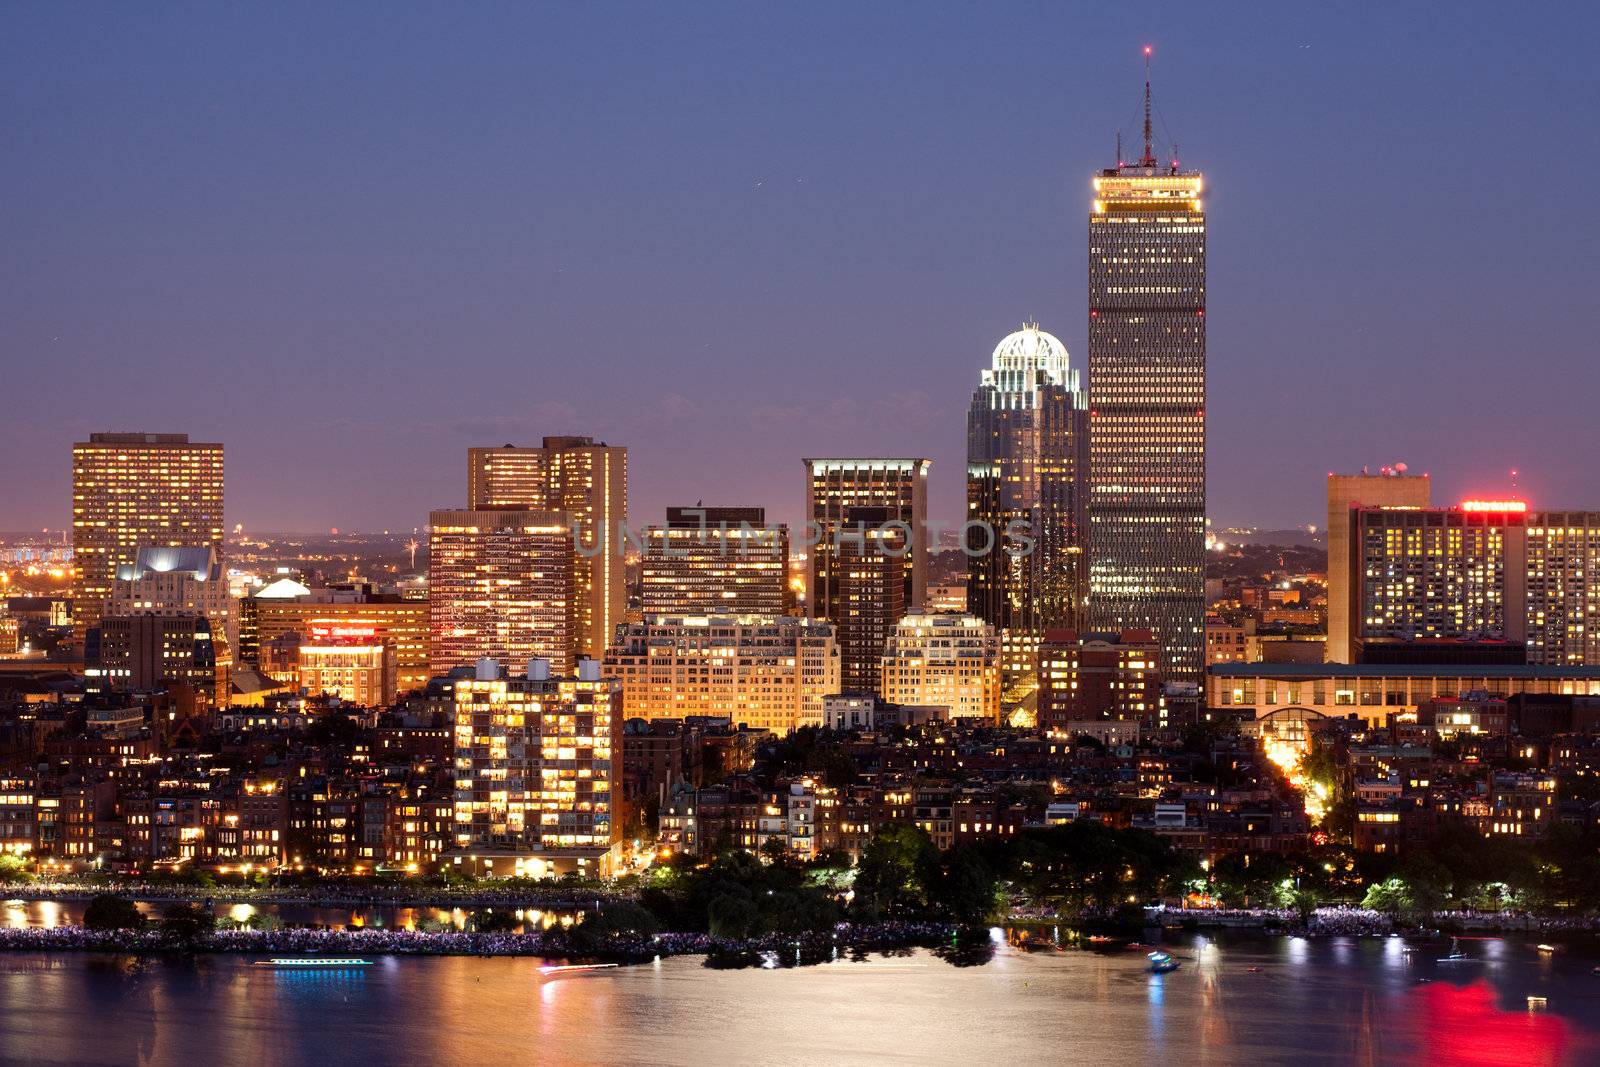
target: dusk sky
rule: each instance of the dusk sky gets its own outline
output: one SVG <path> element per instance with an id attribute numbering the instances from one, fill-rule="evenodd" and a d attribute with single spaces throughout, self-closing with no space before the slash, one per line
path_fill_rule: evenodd
<path id="1" fill-rule="evenodd" d="M 1323 522 L 1325 473 L 1402 461 L 1435 476 L 1439 501 L 1507 490 L 1513 467 L 1536 505 L 1600 508 L 1600 424 L 1596 424 L 1597 110 L 1594 9 L 1481 3 L 1405 11 L 1335 5 L 699 4 L 233 5 L 8 4 L 0 15 L 0 396 L 0 530 L 67 524 L 71 443 L 94 430 L 182 431 L 227 445 L 227 520 L 258 531 L 421 527 L 429 509 L 464 503 L 466 448 L 579 433 L 630 447 L 633 519 L 654 522 L 668 503 L 760 504 L 797 519 L 805 455 L 930 455 L 935 515 L 961 513 L 965 406 L 995 343 L 1031 315 L 1086 365 L 1085 233 L 1092 173 L 1112 162 L 1116 129 L 1135 137 L 1143 44 L 1153 44 L 1160 123 L 1209 185 L 1209 514 L 1219 525 Z"/>

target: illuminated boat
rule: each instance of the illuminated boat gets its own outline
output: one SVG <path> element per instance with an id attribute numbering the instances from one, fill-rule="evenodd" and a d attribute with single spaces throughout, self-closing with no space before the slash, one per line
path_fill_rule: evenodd
<path id="1" fill-rule="evenodd" d="M 314 968 L 321 969 L 334 969 L 372 966 L 372 961 L 356 958 L 315 957 L 313 958 L 275 958 L 257 962 L 256 966 L 284 969 Z"/>
<path id="2" fill-rule="evenodd" d="M 615 963 L 593 963 L 587 964 L 543 965 L 538 968 L 538 974 L 543 978 L 558 977 L 562 975 L 598 971 L 617 968 L 619 965 Z"/>
<path id="3" fill-rule="evenodd" d="M 1455 963 L 1482 962 L 1472 957 L 1468 957 L 1460 948 L 1458 938 L 1452 938 L 1451 951 L 1447 956 L 1438 958 L 1437 963 Z"/>
<path id="4" fill-rule="evenodd" d="M 1154 951 L 1147 954 L 1147 958 L 1150 962 L 1150 972 L 1157 974 L 1169 973 L 1178 969 L 1180 965 L 1179 961 L 1175 960 L 1167 953 L 1163 951 Z"/>

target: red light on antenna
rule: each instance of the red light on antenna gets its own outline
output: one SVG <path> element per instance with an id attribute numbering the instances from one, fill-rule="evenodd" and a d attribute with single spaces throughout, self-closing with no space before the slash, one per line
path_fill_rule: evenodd
<path id="1" fill-rule="evenodd" d="M 1143 53 L 1147 56 L 1152 55 L 1152 50 L 1151 46 L 1147 45 L 1143 48 Z"/>

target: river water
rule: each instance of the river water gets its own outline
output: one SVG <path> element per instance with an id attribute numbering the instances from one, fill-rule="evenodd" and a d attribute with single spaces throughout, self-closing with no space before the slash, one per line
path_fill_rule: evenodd
<path id="1" fill-rule="evenodd" d="M 1438 963 L 1449 943 L 1332 940 L 1189 935 L 1166 941 L 1183 969 L 1154 977 L 1137 951 L 1020 953 L 1001 942 L 987 964 L 957 967 L 927 951 L 794 968 L 714 970 L 694 958 L 542 979 L 535 959 L 377 958 L 372 967 L 342 971 L 274 971 L 233 956 L 201 956 L 187 961 L 85 954 L 0 954 L 0 1062 L 39 1064 L 472 1064 L 969 1064 L 1328 1064 L 1527 1065 L 1600 1063 L 1600 977 L 1587 950 L 1541 955 L 1530 941 L 1462 939 L 1472 963 Z M 1545 1010 L 1529 1010 L 1530 993 L 1548 998 Z"/>

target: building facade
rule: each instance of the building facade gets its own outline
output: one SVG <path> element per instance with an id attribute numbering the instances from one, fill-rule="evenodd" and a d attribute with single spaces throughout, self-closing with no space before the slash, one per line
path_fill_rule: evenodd
<path id="1" fill-rule="evenodd" d="M 699 615 L 777 617 L 785 614 L 789 541 L 786 526 L 767 527 L 763 507 L 668 507 L 665 525 L 646 529 L 641 569 L 641 606 L 644 617 Z"/>
<path id="2" fill-rule="evenodd" d="M 920 609 L 925 599 L 928 555 L 927 492 L 929 459 L 812 459 L 804 460 L 807 470 L 806 514 L 815 543 L 808 546 L 807 616 L 839 621 L 841 608 L 842 584 L 841 546 L 852 524 L 848 513 L 855 508 L 884 508 L 905 533 L 909 547 L 902 559 L 903 600 L 909 610 Z"/>
<path id="3" fill-rule="evenodd" d="M 1047 630 L 1039 652 L 1037 721 L 1041 731 L 1063 733 L 1069 724 L 1106 719 L 1162 724 L 1163 682 L 1159 659 L 1161 650 L 1150 631 L 1124 631 L 1119 634 L 1081 634 L 1068 630 Z"/>
<path id="4" fill-rule="evenodd" d="M 1431 503 L 1431 482 L 1427 475 L 1415 476 L 1406 473 L 1404 463 L 1397 468 L 1383 468 L 1379 474 L 1328 475 L 1328 519 L 1327 534 L 1328 556 L 1328 605 L 1326 658 L 1331 663 L 1354 663 L 1358 615 L 1352 614 L 1354 576 L 1352 571 L 1351 538 L 1351 511 L 1362 508 L 1428 508 Z"/>
<path id="5" fill-rule="evenodd" d="M 369 586 L 314 588 L 295 586 L 282 591 L 290 595 L 278 595 L 276 583 L 247 599 L 258 651 L 252 665 L 260 666 L 259 649 L 283 638 L 362 637 L 394 648 L 397 692 L 422 690 L 431 675 L 430 650 L 430 606 L 427 600 L 412 600 L 393 594 L 372 592 Z"/>
<path id="6" fill-rule="evenodd" d="M 836 625 L 840 655 L 842 685 L 849 690 L 875 692 L 881 679 L 881 659 L 889 638 L 909 607 L 904 598 L 904 559 L 909 547 L 907 534 L 890 509 L 883 507 L 855 507 L 847 509 L 835 555 Z"/>
<path id="7" fill-rule="evenodd" d="M 94 433 L 87 442 L 73 444 L 73 582 L 75 624 L 80 635 L 101 617 L 119 568 L 136 564 L 139 546 L 211 548 L 222 554 L 224 522 L 224 457 L 222 444 L 190 442 L 186 434 Z"/>
<path id="8" fill-rule="evenodd" d="M 568 672 L 575 660 L 576 600 L 572 530 L 562 512 L 488 508 L 473 510 L 434 511 L 430 517 L 430 556 L 429 593 L 431 670 L 436 676 L 486 657 L 504 663 L 524 663 L 535 657 L 550 660 L 558 672 Z"/>
<path id="9" fill-rule="evenodd" d="M 1150 629 L 1157 635 L 1170 678 L 1198 682 L 1203 663 L 1206 454 L 1206 221 L 1201 174 L 1158 162 L 1151 148 L 1147 121 L 1145 153 L 1137 163 L 1119 163 L 1094 179 L 1094 205 L 1089 221 L 1089 374 L 1090 444 L 1089 472 L 1090 628 L 1099 631 Z"/>
<path id="10" fill-rule="evenodd" d="M 901 619 L 885 648 L 879 692 L 887 703 L 948 707 L 950 717 L 999 722 L 1001 707 L 1000 642 L 992 625 L 971 615 L 910 615 Z"/>
<path id="11" fill-rule="evenodd" d="M 727 717 L 735 723 L 784 735 L 799 727 L 823 724 L 823 697 L 840 690 L 840 656 L 832 623 L 794 618 L 661 616 L 625 626 L 606 660 L 606 673 L 620 682 L 624 717 L 650 720 L 691 716 Z"/>
<path id="12" fill-rule="evenodd" d="M 1548 665 L 1600 665 L 1600 512 L 1530 512 L 1526 525 L 1526 627 L 1527 661 Z"/>
<path id="13" fill-rule="evenodd" d="M 505 853 L 515 858 L 514 871 L 536 878 L 555 871 L 558 859 L 571 858 L 597 875 L 609 874 L 618 829 L 613 818 L 613 761 L 620 757 L 622 721 L 619 686 L 601 678 L 597 661 L 583 660 L 575 677 L 553 678 L 545 661 L 533 661 L 523 677 L 505 677 L 494 662 L 479 664 L 474 679 L 460 681 L 455 688 L 455 843 L 457 851 Z"/>
<path id="14" fill-rule="evenodd" d="M 1080 628 L 1087 599 L 1086 492 L 1088 433 L 1088 403 L 1062 341 L 1031 323 L 999 342 L 971 402 L 967 422 L 967 611 L 994 625 L 1002 637 L 1003 676 L 1008 692 L 1030 688 L 1035 680 L 1038 642 L 1045 628 Z"/>
<path id="15" fill-rule="evenodd" d="M 625 612 L 627 593 L 619 528 L 626 524 L 627 494 L 627 449 L 622 446 L 611 446 L 588 437 L 545 437 L 540 447 L 469 448 L 469 509 L 505 508 L 562 513 L 573 533 L 574 649 L 577 655 L 602 656 Z"/>

